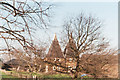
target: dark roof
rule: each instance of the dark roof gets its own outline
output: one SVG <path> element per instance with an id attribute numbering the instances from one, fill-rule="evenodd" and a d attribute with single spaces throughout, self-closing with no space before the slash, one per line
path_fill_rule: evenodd
<path id="1" fill-rule="evenodd" d="M 18 64 L 18 61 L 15 59 L 13 59 L 8 61 L 4 64 L 9 64 L 7 65 L 14 64 Z"/>
<path id="2" fill-rule="evenodd" d="M 71 33 L 69 40 L 69 41 L 66 46 L 64 50 L 64 56 L 66 56 L 66 58 L 74 58 L 75 56 L 75 50 L 77 49 L 76 46 L 76 45 L 72 36 L 72 35 Z"/>
<path id="3" fill-rule="evenodd" d="M 9 70 L 9 68 L 13 68 L 7 64 L 3 64 L 1 68 L 7 70 Z"/>
<path id="4" fill-rule="evenodd" d="M 63 58 L 63 54 L 62 53 L 61 48 L 57 39 L 56 35 L 55 34 L 54 40 L 53 40 L 48 52 L 48 55 L 47 53 L 46 58 Z"/>
<path id="5" fill-rule="evenodd" d="M 7 61 L 5 64 L 9 65 L 13 67 L 14 65 L 14 67 L 20 65 L 21 66 L 25 66 L 26 64 L 27 63 L 23 60 L 19 59 L 14 59 Z"/>

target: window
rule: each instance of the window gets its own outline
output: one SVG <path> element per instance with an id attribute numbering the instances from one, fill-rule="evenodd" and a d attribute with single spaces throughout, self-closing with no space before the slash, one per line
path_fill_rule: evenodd
<path id="1" fill-rule="evenodd" d="M 57 67 L 53 66 L 53 70 L 56 70 L 56 68 Z"/>
<path id="2" fill-rule="evenodd" d="M 76 66 L 73 66 L 73 69 L 76 69 Z"/>
<path id="3" fill-rule="evenodd" d="M 58 70 L 60 70 L 60 67 L 57 67 Z"/>
<path id="4" fill-rule="evenodd" d="M 56 61 L 56 58 L 53 60 Z"/>
<path id="5" fill-rule="evenodd" d="M 77 62 L 76 61 L 73 57 L 73 62 Z"/>
<path id="6" fill-rule="evenodd" d="M 67 48 L 66 53 L 68 53 L 68 49 Z"/>
<path id="7" fill-rule="evenodd" d="M 59 58 L 56 60 L 59 61 Z"/>
<path id="8" fill-rule="evenodd" d="M 48 65 L 46 65 L 46 72 L 48 72 Z"/>
<path id="9" fill-rule="evenodd" d="M 58 60 L 61 61 L 61 59 Z"/>
<path id="10" fill-rule="evenodd" d="M 68 68 L 71 68 L 71 66 L 68 66 Z"/>
<path id="11" fill-rule="evenodd" d="M 72 58 L 69 58 L 70 63 L 72 60 Z"/>
<path id="12" fill-rule="evenodd" d="M 58 61 L 60 61 L 59 57 L 57 60 Z"/>
<path id="13" fill-rule="evenodd" d="M 67 71 L 70 73 L 70 70 Z"/>
<path id="14" fill-rule="evenodd" d="M 70 68 L 70 66 L 67 67 Z M 67 71 L 70 72 L 70 70 Z"/>

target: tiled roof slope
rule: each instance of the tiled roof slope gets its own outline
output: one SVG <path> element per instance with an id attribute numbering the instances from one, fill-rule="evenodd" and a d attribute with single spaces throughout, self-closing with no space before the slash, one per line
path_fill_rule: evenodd
<path id="1" fill-rule="evenodd" d="M 66 47 L 64 51 L 64 56 L 65 54 L 66 58 L 74 58 L 75 56 L 76 45 L 72 36 L 72 32 L 69 39 L 69 42 L 68 42 Z"/>
<path id="2" fill-rule="evenodd" d="M 46 58 L 63 58 L 63 56 L 61 48 L 57 39 L 56 33 L 54 39 L 55 40 L 53 40 L 48 52 L 48 55 L 47 53 Z"/>

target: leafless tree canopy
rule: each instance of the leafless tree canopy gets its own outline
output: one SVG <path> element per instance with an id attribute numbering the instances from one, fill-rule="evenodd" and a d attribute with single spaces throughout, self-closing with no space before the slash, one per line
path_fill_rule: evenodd
<path id="1" fill-rule="evenodd" d="M 36 50 L 32 49 L 32 48 L 27 50 L 25 53 L 22 49 L 16 49 L 9 51 L 9 54 L 14 57 L 18 62 L 19 59 L 19 63 L 16 67 L 16 70 L 19 71 L 19 68 L 23 68 L 21 69 L 26 71 L 33 72 L 38 72 L 42 71 L 42 69 L 41 65 L 44 65 L 43 60 L 43 59 L 45 56 L 45 54 L 46 48 L 45 48 L 41 46 L 40 47 L 36 46 Z M 15 64 L 14 62 L 12 66 L 15 67 L 14 64 Z"/>
<path id="2" fill-rule="evenodd" d="M 94 42 L 99 38 L 99 33 L 100 35 L 99 31 L 101 27 L 101 22 L 96 18 L 91 17 L 93 16 L 88 16 L 88 17 L 81 13 L 81 15 L 75 18 L 70 19 L 70 21 L 66 22 L 64 26 L 66 32 L 68 36 L 68 40 L 71 33 L 72 33 L 73 38 L 76 44 L 78 50 L 82 52 L 81 53 L 84 51 L 88 50 L 90 48 L 89 45 L 90 45 Z"/>
<path id="3" fill-rule="evenodd" d="M 10 51 L 9 50 L 11 49 L 9 44 L 8 41 L 9 40 L 15 40 L 19 43 L 24 47 L 33 45 L 32 38 L 32 32 L 37 29 L 40 28 L 46 28 L 49 21 L 49 13 L 48 15 L 49 10 L 51 7 L 51 5 L 47 4 L 43 4 L 43 2 L 35 1 L 36 0 L 31 0 L 27 1 L 29 0 L 22 1 L 14 0 L 12 1 L 1 1 L 0 4 L 0 22 L 1 20 L 0 27 L 0 38 L 2 38 L 5 42 L 7 46 L 7 48 L 6 50 Z"/>
<path id="4" fill-rule="evenodd" d="M 80 72 L 87 73 L 93 75 L 95 76 L 93 77 L 98 77 L 97 71 L 98 70 L 101 70 L 99 71 L 98 72 L 98 73 L 102 73 L 108 70 L 103 69 L 104 66 L 110 63 L 111 58 L 109 57 L 112 55 L 113 57 L 113 54 L 111 54 L 110 54 L 109 50 L 108 46 L 109 48 L 109 42 L 105 37 L 101 36 L 100 30 L 102 26 L 102 25 L 101 21 L 97 18 L 95 18 L 91 16 L 85 16 L 82 12 L 80 15 L 76 17 L 71 19 L 67 22 L 65 23 L 63 27 L 64 29 L 65 34 L 66 34 L 68 39 L 72 38 L 73 40 L 73 42 L 76 46 L 76 48 L 71 45 L 71 49 L 75 52 L 73 53 L 75 56 L 76 62 L 76 66 L 75 73 L 73 73 L 75 78 L 77 78 L 79 73 Z M 99 67 L 99 69 L 98 68 L 96 69 L 95 67 Z M 66 54 L 66 52 L 65 50 L 64 54 Z M 66 51 L 66 47 L 65 49 Z"/>

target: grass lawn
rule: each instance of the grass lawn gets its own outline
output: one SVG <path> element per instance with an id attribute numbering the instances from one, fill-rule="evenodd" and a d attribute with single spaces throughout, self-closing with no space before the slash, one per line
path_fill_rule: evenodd
<path id="1" fill-rule="evenodd" d="M 37 73 L 31 72 L 33 73 L 25 72 L 21 72 L 11 71 L 7 71 L 9 72 L 13 73 L 11 74 L 17 73 L 21 74 L 25 76 L 30 76 L 30 75 L 34 76 L 35 75 L 39 78 L 71 78 L 71 76 L 67 74 L 49 74 L 41 73 Z M 2 78 L 18 78 L 10 75 L 8 75 L 3 72 L 2 73 Z"/>
<path id="2" fill-rule="evenodd" d="M 10 75 L 6 75 L 6 74 L 2 72 L 2 74 L 1 72 L 2 78 L 18 78 Z"/>
<path id="3" fill-rule="evenodd" d="M 23 75 L 36 75 L 38 78 L 43 78 L 43 80 L 45 79 L 45 80 L 56 80 L 56 78 L 59 78 L 57 80 L 73 80 L 71 76 L 67 74 L 59 74 L 59 73 L 58 74 L 45 74 L 45 73 L 29 73 L 29 72 L 16 72 L 16 71 L 8 71 L 13 73 L 19 73 Z M 12 78 L 12 80 L 25 80 L 25 79 L 21 79 L 17 77 L 11 76 L 11 75 L 7 75 L 4 72 L 1 73 L 2 74 L 2 78 Z M 95 79 L 91 79 L 89 77 L 86 77 L 86 79 L 82 79 L 82 80 L 95 80 Z M 97 79 L 97 80 L 118 80 L 118 79 Z M 74 79 L 74 80 L 81 80 L 80 78 L 79 79 Z M 8 80 L 9 80 L 9 79 Z M 41 79 L 42 80 L 42 79 Z"/>
<path id="4" fill-rule="evenodd" d="M 16 72 L 24 75 L 30 75 L 34 76 L 35 75 L 40 78 L 71 78 L 71 76 L 67 74 L 58 74 L 60 73 L 56 74 L 51 74 L 41 73 L 37 73 L 31 72 L 33 73 L 25 72 Z M 13 72 L 15 73 L 14 70 Z"/>
<path id="5" fill-rule="evenodd" d="M 70 75 L 66 74 L 49 74 L 47 75 L 43 75 L 42 79 L 43 78 L 72 78 Z"/>
<path id="6" fill-rule="evenodd" d="M 59 74 L 61 73 L 54 74 L 50 74 L 42 73 L 38 73 L 30 72 L 32 73 L 28 72 L 21 72 L 11 71 L 7 71 L 10 72 L 13 74 L 14 74 L 18 73 L 23 75 L 26 76 L 31 76 L 31 77 L 35 75 L 39 78 L 49 79 L 56 78 L 60 79 L 67 78 L 65 79 L 70 78 L 68 79 L 72 78 L 70 75 L 66 74 Z M 5 74 L 6 73 L 2 72 L 2 78 L 18 78 L 13 76 L 9 75 Z M 86 78 L 88 78 L 87 76 Z M 30 77 L 28 77 L 28 78 L 29 78 Z"/>

